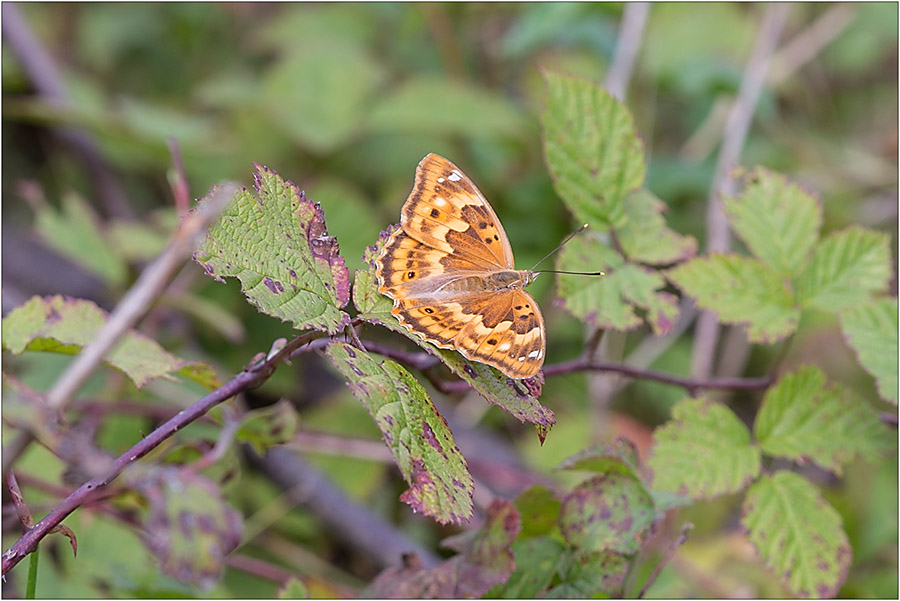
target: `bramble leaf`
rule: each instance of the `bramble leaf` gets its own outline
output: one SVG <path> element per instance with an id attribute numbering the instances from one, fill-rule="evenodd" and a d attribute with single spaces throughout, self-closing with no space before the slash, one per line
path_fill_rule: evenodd
<path id="1" fill-rule="evenodd" d="M 523 539 L 519 538 L 512 543 L 512 550 L 515 561 L 515 568 L 508 580 L 487 593 L 483 598 L 530 599 L 542 598 L 556 575 L 565 568 L 571 553 L 563 543 L 549 536 L 538 536 Z"/>
<path id="2" fill-rule="evenodd" d="M 522 530 L 519 538 L 547 535 L 557 530 L 558 515 L 561 503 L 553 491 L 542 485 L 534 485 L 518 495 L 514 502 L 522 520 Z"/>
<path id="3" fill-rule="evenodd" d="M 715 254 L 711 256 L 692 259 L 668 271 L 666 276 L 686 294 L 695 297 L 699 306 L 716 312 L 723 323 L 747 324 L 747 334 L 749 341 L 757 343 L 773 343 L 793 333 L 796 329 L 799 318 L 799 311 L 795 306 L 793 297 L 783 277 L 772 268 L 758 260 L 733 254 Z"/>
<path id="4" fill-rule="evenodd" d="M 840 313 L 839 318 L 842 330 L 850 345 L 854 350 L 862 367 L 875 377 L 878 390 L 881 397 L 897 406 L 898 400 L 898 307 L 897 298 L 882 298 L 869 303 L 856 306 Z"/>
<path id="5" fill-rule="evenodd" d="M 664 265 L 684 260 L 694 255 L 697 249 L 697 241 L 691 236 L 684 236 L 668 228 L 662 213 L 669 207 L 645 188 L 629 194 L 624 201 L 627 222 L 616 232 L 623 251 L 630 261 L 653 265 Z"/>
<path id="6" fill-rule="evenodd" d="M 264 455 L 268 447 L 287 442 L 293 439 L 298 430 L 299 418 L 297 412 L 287 399 L 281 399 L 276 404 L 248 412 L 244 417 L 235 437 L 238 441 L 250 444 L 260 456 Z"/>
<path id="7" fill-rule="evenodd" d="M 149 474 L 130 473 L 136 487 L 147 499 L 148 509 L 142 532 L 144 542 L 160 563 L 162 571 L 179 580 L 195 584 L 203 588 L 210 588 L 216 583 L 223 569 L 226 555 L 235 549 L 241 541 L 243 527 L 240 514 L 228 505 L 222 496 L 221 489 L 211 481 L 188 468 L 151 468 Z"/>
<path id="8" fill-rule="evenodd" d="M 603 88 L 588 80 L 544 70 L 543 75 L 547 88 L 546 107 L 540 118 L 542 129 L 546 162 L 557 193 L 576 218 L 601 231 L 621 227 L 627 219 L 624 205 L 626 196 L 643 185 L 646 171 L 643 145 L 637 134 L 630 112 Z"/>
<path id="9" fill-rule="evenodd" d="M 633 442 L 624 437 L 618 437 L 613 443 L 605 445 L 596 444 L 564 460 L 556 469 L 563 470 L 583 470 L 596 472 L 604 474 L 617 473 L 628 475 L 640 480 L 641 476 L 640 464 L 636 448 Z"/>
<path id="10" fill-rule="evenodd" d="M 2 321 L 2 346 L 16 355 L 26 350 L 49 352 L 74 355 L 95 338 L 97 333 L 110 316 L 91 301 L 69 298 L 57 295 L 44 298 L 35 296 L 23 305 L 10 312 Z M 157 342 L 133 330 L 125 334 L 121 339 L 106 355 L 104 363 L 124 373 L 139 387 L 156 378 L 174 379 L 173 375 L 177 374 L 211 390 L 221 385 L 213 367 L 207 363 L 182 360 L 164 350 Z"/>
<path id="11" fill-rule="evenodd" d="M 640 548 L 641 541 L 654 519 L 653 503 L 650 495 L 639 480 L 623 473 L 610 473 L 595 477 L 577 486 L 562 501 L 559 518 L 560 530 L 568 543 L 587 553 L 610 551 L 626 554 L 636 553 Z"/>
<path id="12" fill-rule="evenodd" d="M 720 495 L 741 491 L 760 473 L 761 461 L 759 450 L 753 445 L 749 431 L 733 412 L 724 406 L 701 398 L 683 400 L 672 409 L 672 420 L 654 431 L 655 441 L 648 464 L 653 471 L 653 486 L 655 490 L 673 492 L 696 499 L 710 499 Z"/>
<path id="13" fill-rule="evenodd" d="M 561 582 L 547 592 L 546 597 L 563 599 L 584 598 L 614 598 L 622 596 L 622 586 L 629 571 L 630 563 L 625 556 L 610 551 L 600 552 L 578 552 L 568 555 L 566 568 L 560 576 Z"/>
<path id="14" fill-rule="evenodd" d="M 748 183 L 741 197 L 724 199 L 724 208 L 732 228 L 758 258 L 783 275 L 791 276 L 800 272 L 808 260 L 817 241 L 822 222 L 822 211 L 818 199 L 795 183 L 789 182 L 784 176 L 760 167 L 752 171 L 747 178 Z"/>
<path id="15" fill-rule="evenodd" d="M 564 307 L 574 316 L 596 327 L 629 330 L 640 326 L 642 321 L 635 311 L 637 307 L 645 312 L 645 318 L 655 334 L 663 334 L 671 330 L 679 315 L 677 299 L 673 295 L 660 291 L 666 284 L 665 279 L 657 272 L 647 268 L 625 262 L 620 255 L 601 243 L 598 234 L 585 233 L 571 240 L 562 250 L 556 265 L 557 270 L 588 272 L 605 271 L 605 276 L 590 276 L 558 275 L 558 291 Z"/>
<path id="16" fill-rule="evenodd" d="M 333 334 L 342 330 L 349 322 L 348 316 L 340 310 L 349 300 L 349 275 L 336 240 L 328 235 L 323 212 L 318 205 L 306 200 L 304 194 L 292 183 L 284 180 L 273 171 L 257 165 L 254 177 L 255 194 L 244 188 L 212 227 L 194 255 L 194 259 L 213 277 L 220 281 L 229 276 L 239 278 L 245 295 L 262 312 L 292 323 L 296 329 L 314 328 Z"/>
<path id="17" fill-rule="evenodd" d="M 104 282 L 115 286 L 124 284 L 127 274 L 127 267 L 123 259 L 102 230 L 97 217 L 85 200 L 76 194 L 70 193 L 62 197 L 60 213 L 46 206 L 37 212 L 35 226 L 37 231 L 46 244 L 75 263 L 101 278 Z"/>
<path id="18" fill-rule="evenodd" d="M 390 229 L 382 233 L 374 247 L 368 247 L 364 255 L 364 261 L 370 266 L 367 271 L 357 271 L 354 288 L 354 303 L 360 311 L 359 318 L 382 325 L 401 334 L 431 354 L 438 357 L 452 372 L 464 380 L 484 398 L 523 422 L 531 423 L 536 426 L 539 438 L 543 441 L 555 422 L 554 413 L 538 401 L 542 384 L 542 377 L 516 382 L 494 368 L 468 359 L 452 349 L 441 349 L 411 333 L 391 314 L 392 303 L 390 299 L 378 292 L 378 285 L 374 267 L 372 263 L 387 240 Z"/>
<path id="19" fill-rule="evenodd" d="M 879 418 L 878 413 L 862 399 L 838 385 L 826 386 L 826 375 L 817 367 L 806 367 L 785 376 L 766 394 L 756 420 L 754 431 L 763 452 L 796 460 L 813 462 L 838 475 L 842 474 L 842 466 L 858 455 L 870 460 L 874 459 L 889 447 L 891 435 Z"/>
<path id="20" fill-rule="evenodd" d="M 858 227 L 851 227 L 827 236 L 816 246 L 812 259 L 795 281 L 797 301 L 804 308 L 812 307 L 831 312 L 835 312 L 868 302 L 874 294 L 885 290 L 891 275 L 891 260 L 888 235 Z"/>
<path id="21" fill-rule="evenodd" d="M 362 593 L 363 598 L 479 598 L 496 585 L 507 580 L 514 569 L 513 555 L 510 548 L 520 528 L 519 516 L 512 504 L 504 501 L 495 500 L 487 509 L 484 526 L 470 536 L 466 536 L 459 554 L 443 562 L 435 568 L 425 570 L 417 556 L 404 556 L 404 566 L 384 570 Z"/>
<path id="22" fill-rule="evenodd" d="M 741 522 L 763 561 L 793 593 L 801 597 L 829 598 L 835 596 L 845 579 L 851 560 L 852 551 L 843 528 L 841 517 L 810 482 L 797 474 L 779 470 L 773 476 L 764 476 L 748 490 L 743 506 Z"/>
<path id="23" fill-rule="evenodd" d="M 415 510 L 434 517 L 441 523 L 466 521 L 471 517 L 474 483 L 467 469 L 465 460 L 457 448 L 447 424 L 413 376 L 398 364 L 388 360 L 379 363 L 366 353 L 347 344 L 335 341 L 326 347 L 326 354 L 347 381 L 352 393 L 367 409 L 373 417 L 403 476 L 410 487 L 400 498 Z"/>

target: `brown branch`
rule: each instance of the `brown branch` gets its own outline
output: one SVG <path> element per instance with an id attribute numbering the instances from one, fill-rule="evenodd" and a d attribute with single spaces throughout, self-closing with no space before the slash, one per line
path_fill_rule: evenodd
<path id="1" fill-rule="evenodd" d="M 135 283 L 124 296 L 91 342 L 84 347 L 47 393 L 46 398 L 48 406 L 59 411 L 96 368 L 110 349 L 146 312 L 164 290 L 175 271 L 189 255 L 197 241 L 235 195 L 236 186 L 226 185 L 219 188 L 200 208 L 185 219 L 176 231 L 165 250 L 145 269 Z"/>
<path id="2" fill-rule="evenodd" d="M 739 164 L 741 151 L 747 136 L 758 99 L 762 91 L 770 61 L 790 9 L 789 4 L 772 4 L 766 6 L 756 43 L 746 66 L 737 99 L 728 117 L 707 204 L 706 226 L 707 232 L 707 251 L 712 252 L 725 252 L 730 244 L 729 226 L 722 207 L 723 198 L 734 194 L 736 186 L 732 174 L 733 168 Z M 713 312 L 705 311 L 700 314 L 695 332 L 691 374 L 704 379 L 713 372 L 713 363 L 719 336 L 719 325 L 717 317 Z"/>
<path id="3" fill-rule="evenodd" d="M 612 63 L 605 79 L 605 86 L 609 92 L 619 100 L 624 102 L 629 81 L 630 81 L 637 55 L 643 39 L 643 32 L 649 11 L 649 5 L 645 2 L 633 2 L 625 4 L 623 11 L 622 20 Z"/>

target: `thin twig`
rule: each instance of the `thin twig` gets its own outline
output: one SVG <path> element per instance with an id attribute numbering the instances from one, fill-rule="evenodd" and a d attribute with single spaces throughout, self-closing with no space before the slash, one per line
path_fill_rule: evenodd
<path id="1" fill-rule="evenodd" d="M 180 215 L 185 215 L 189 209 L 190 201 L 190 191 L 183 157 L 179 143 L 176 139 L 170 137 L 167 141 L 172 159 L 172 167 L 169 174 L 169 182 L 171 186 L 177 214 Z"/>
<path id="2" fill-rule="evenodd" d="M 643 598 L 649 589 L 656 580 L 664 567 L 667 565 L 679 547 L 683 545 L 688 540 L 688 534 L 694 527 L 692 523 L 684 523 L 679 537 L 671 544 L 650 575 L 636 598 Z"/>
<path id="3" fill-rule="evenodd" d="M 748 61 L 737 98 L 727 122 L 708 200 L 706 224 L 707 232 L 707 251 L 712 252 L 725 252 L 730 245 L 730 234 L 727 220 L 722 207 L 723 198 L 734 194 L 736 184 L 732 176 L 732 170 L 739 164 L 741 151 L 747 136 L 757 102 L 761 93 L 770 61 L 790 9 L 790 4 L 767 4 L 754 49 Z M 713 363 L 719 335 L 718 317 L 713 312 L 705 311 L 699 316 L 695 332 L 691 374 L 704 379 L 713 372 Z"/>
<path id="4" fill-rule="evenodd" d="M 643 39 L 643 32 L 649 10 L 649 4 L 645 2 L 633 2 L 625 4 L 623 11 L 622 20 L 613 59 L 605 80 L 605 87 L 612 95 L 621 101 L 625 101 L 627 88 L 632 75 L 634 64 Z"/>
<path id="5" fill-rule="evenodd" d="M 145 313 L 164 290 L 166 285 L 176 270 L 189 255 L 198 239 L 218 216 L 235 195 L 236 187 L 228 184 L 218 188 L 209 199 L 185 219 L 176 231 L 165 250 L 149 265 L 145 268 L 140 277 L 124 296 L 91 342 L 84 347 L 47 393 L 47 405 L 59 411 L 96 368 L 110 349 Z"/>
<path id="6" fill-rule="evenodd" d="M 41 539 L 48 534 L 70 514 L 107 486 L 129 465 L 144 456 L 178 431 L 208 412 L 212 408 L 239 393 L 257 386 L 269 378 L 277 366 L 297 348 L 306 343 L 310 337 L 321 336 L 318 331 L 294 339 L 276 354 L 251 366 L 223 386 L 174 416 L 113 461 L 107 472 L 86 482 L 67 497 L 2 555 L 2 575 L 6 573 L 27 555 L 34 550 Z"/>

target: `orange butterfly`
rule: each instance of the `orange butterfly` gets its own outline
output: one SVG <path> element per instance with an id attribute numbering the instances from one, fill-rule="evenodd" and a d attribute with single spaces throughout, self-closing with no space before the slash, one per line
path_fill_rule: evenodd
<path id="1" fill-rule="evenodd" d="M 523 289 L 539 275 L 530 270 L 516 270 L 510 243 L 494 211 L 470 179 L 448 160 L 436 154 L 429 154 L 419 163 L 412 192 L 401 210 L 401 224 L 392 234 L 376 260 L 376 270 L 380 292 L 393 299 L 392 313 L 408 331 L 441 348 L 455 349 L 469 359 L 495 367 L 507 376 L 517 379 L 533 377 L 541 370 L 545 353 L 545 333 L 542 315 L 535 300 Z"/>

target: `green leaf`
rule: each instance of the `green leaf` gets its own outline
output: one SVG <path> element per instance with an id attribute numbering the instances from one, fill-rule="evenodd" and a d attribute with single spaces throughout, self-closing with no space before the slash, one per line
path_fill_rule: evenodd
<path id="1" fill-rule="evenodd" d="M 296 577 L 292 577 L 278 589 L 277 598 L 282 599 L 306 599 L 310 598 L 309 591 L 303 581 Z"/>
<path id="2" fill-rule="evenodd" d="M 709 499 L 744 489 L 760 472 L 761 459 L 759 450 L 752 444 L 750 432 L 731 410 L 717 403 L 703 399 L 686 399 L 673 408 L 673 420 L 653 432 L 655 441 L 648 464 L 654 473 L 653 488 L 662 491 L 674 492 L 696 499 Z"/>
<path id="3" fill-rule="evenodd" d="M 400 498 L 415 510 L 430 515 L 442 523 L 459 523 L 471 518 L 474 483 L 467 469 L 465 460 L 457 448 L 447 424 L 413 376 L 402 367 L 388 359 L 379 363 L 366 353 L 342 342 L 332 342 L 326 349 L 326 355 L 346 379 L 354 396 L 364 405 L 373 417 L 403 476 L 410 487 Z"/>
<path id="4" fill-rule="evenodd" d="M 850 462 L 857 454 L 872 461 L 889 448 L 891 434 L 881 421 L 877 412 L 862 399 L 838 385 L 826 386 L 826 375 L 817 367 L 805 367 L 792 374 L 785 375 L 766 395 L 756 419 L 754 430 L 763 452 L 804 462 L 811 461 L 840 476 L 843 465 Z"/>
<path id="5" fill-rule="evenodd" d="M 662 214 L 667 208 L 666 204 L 649 191 L 642 189 L 628 195 L 624 202 L 627 221 L 616 233 L 621 246 L 628 259 L 635 262 L 653 265 L 664 265 L 684 260 L 694 255 L 697 249 L 697 241 L 691 236 L 683 236 L 668 228 Z"/>
<path id="6" fill-rule="evenodd" d="M 627 219 L 624 206 L 625 196 L 643 185 L 646 170 L 643 145 L 637 134 L 630 112 L 605 90 L 591 81 L 545 70 L 543 74 L 548 93 L 545 111 L 541 115 L 545 157 L 556 191 L 577 219 L 599 230 L 622 227 Z"/>
<path id="7" fill-rule="evenodd" d="M 130 473 L 133 484 L 147 499 L 148 511 L 143 523 L 142 538 L 147 546 L 160 563 L 161 570 L 169 576 L 208 589 L 217 582 L 224 567 L 225 557 L 241 543 L 242 527 L 240 514 L 229 506 L 222 497 L 220 489 L 212 482 L 188 468 L 153 468 L 145 474 Z"/>
<path id="8" fill-rule="evenodd" d="M 668 271 L 666 276 L 685 293 L 695 298 L 699 306 L 716 312 L 722 322 L 747 325 L 747 335 L 750 342 L 771 344 L 792 334 L 796 329 L 799 318 L 799 310 L 795 307 L 793 297 L 783 277 L 772 268 L 758 260 L 733 254 L 715 254 L 708 257 L 692 259 Z"/>
<path id="9" fill-rule="evenodd" d="M 611 473 L 595 477 L 579 485 L 563 499 L 559 519 L 560 530 L 568 543 L 585 552 L 612 551 L 627 554 L 635 553 L 640 549 L 641 541 L 654 519 L 653 501 L 640 481 L 629 475 L 618 473 Z"/>
<path id="10" fill-rule="evenodd" d="M 866 303 L 870 300 L 873 294 L 885 290 L 891 277 L 891 260 L 888 235 L 857 227 L 852 227 L 830 235 L 819 243 L 811 260 L 795 282 L 797 298 L 800 305 L 805 308 L 813 307 L 830 312 L 837 312 L 843 309 Z"/>
<path id="11" fill-rule="evenodd" d="M 795 595 L 802 597 L 829 598 L 835 596 L 846 577 L 852 558 L 852 551 L 843 528 L 841 517 L 808 480 L 791 472 L 779 471 L 771 476 L 764 476 L 748 490 L 742 510 L 742 524 L 764 562 Z"/>
<path id="12" fill-rule="evenodd" d="M 543 441 L 555 422 L 553 413 L 538 401 L 542 384 L 540 379 L 518 381 L 512 380 L 494 368 L 480 363 L 468 360 L 454 350 L 439 348 L 423 340 L 400 325 L 399 321 L 391 314 L 392 302 L 389 298 L 379 293 L 377 280 L 372 262 L 388 238 L 390 230 L 386 230 L 379 238 L 375 246 L 368 247 L 364 255 L 364 261 L 370 266 L 367 272 L 357 271 L 354 287 L 354 303 L 360 311 L 359 318 L 382 325 L 403 335 L 431 354 L 436 356 L 455 374 L 464 380 L 485 399 L 506 411 L 521 421 L 534 424 L 537 428 L 539 437 Z"/>
<path id="13" fill-rule="evenodd" d="M 627 558 L 614 552 L 577 552 L 568 556 L 568 564 L 561 576 L 562 582 L 546 593 L 546 598 L 574 599 L 573 598 L 621 597 L 623 584 L 628 573 L 630 564 Z"/>
<path id="14" fill-rule="evenodd" d="M 34 297 L 23 305 L 10 312 L 2 322 L 2 347 L 17 355 L 26 350 L 60 353 L 74 355 L 95 339 L 97 333 L 108 319 L 109 315 L 91 301 L 67 298 L 58 295 L 51 297 Z M 104 363 L 124 373 L 139 387 L 156 378 L 174 379 L 172 375 L 176 374 L 212 390 L 222 385 L 213 368 L 208 363 L 185 361 L 165 351 L 157 342 L 134 331 L 128 331 L 106 355 Z"/>
<path id="15" fill-rule="evenodd" d="M 631 476 L 640 480 L 641 476 L 640 463 L 636 447 L 629 439 L 620 436 L 611 444 L 596 444 L 565 460 L 555 469 L 564 470 L 583 470 L 597 472 L 602 474 L 617 473 Z"/>
<path id="16" fill-rule="evenodd" d="M 404 566 L 385 569 L 362 593 L 362 598 L 478 598 L 488 592 L 491 588 L 508 579 L 514 568 L 513 554 L 510 548 L 520 528 L 519 516 L 512 503 L 496 500 L 487 509 L 484 526 L 470 536 L 465 536 L 460 554 L 431 569 L 423 568 L 417 556 L 404 556 Z"/>
<path id="17" fill-rule="evenodd" d="M 260 456 L 264 455 L 267 448 L 290 441 L 296 435 L 299 425 L 299 418 L 297 412 L 289 401 L 285 399 L 281 399 L 274 405 L 248 412 L 244 417 L 236 435 L 238 441 L 250 444 Z"/>
<path id="18" fill-rule="evenodd" d="M 441 77 L 425 76 L 415 78 L 405 83 L 380 99 L 373 109 L 368 122 L 369 128 L 376 132 L 392 133 L 405 132 L 420 135 L 424 134 L 478 137 L 492 137 L 503 136 L 521 139 L 528 131 L 529 123 L 517 108 L 503 96 L 489 93 L 480 88 L 471 87 L 461 82 Z"/>
<path id="19" fill-rule="evenodd" d="M 490 591 L 484 598 L 531 599 L 543 597 L 557 573 L 565 569 L 570 552 L 561 542 L 548 536 L 539 536 L 524 539 L 520 538 L 513 542 L 512 547 L 515 563 L 515 569 L 506 582 Z"/>
<path id="20" fill-rule="evenodd" d="M 822 224 L 822 211 L 818 199 L 798 185 L 790 182 L 784 176 L 758 167 L 747 176 L 748 183 L 741 197 L 724 199 L 724 208 L 733 229 L 755 255 L 782 275 L 790 276 L 798 274 L 808 261 Z"/>
<path id="21" fill-rule="evenodd" d="M 363 125 L 374 94 L 386 77 L 384 68 L 355 46 L 333 42 L 303 49 L 289 55 L 276 64 L 264 77 L 263 95 L 273 122 L 286 134 L 302 146 L 318 153 L 328 153 L 349 142 L 352 137 Z"/>
<path id="22" fill-rule="evenodd" d="M 839 314 L 839 319 L 843 333 L 854 350 L 862 367 L 875 377 L 878 390 L 881 397 L 898 405 L 898 306 L 896 298 L 884 298 L 851 308 Z"/>
<path id="23" fill-rule="evenodd" d="M 576 317 L 596 327 L 629 330 L 639 327 L 643 322 L 634 309 L 643 309 L 645 319 L 656 335 L 663 334 L 671 330 L 677 320 L 679 312 L 677 300 L 673 295 L 660 290 L 666 286 L 666 280 L 656 271 L 626 262 L 613 250 L 602 244 L 597 234 L 586 233 L 570 241 L 562 250 L 556 265 L 557 270 L 587 272 L 604 271 L 607 275 L 594 277 L 567 275 L 559 275 L 558 291 L 564 308 Z"/>
<path id="24" fill-rule="evenodd" d="M 35 227 L 45 243 L 65 257 L 101 278 L 107 284 L 117 286 L 124 284 L 127 274 L 127 266 L 121 256 L 107 239 L 102 230 L 99 220 L 86 202 L 78 194 L 71 193 L 63 196 L 61 211 L 57 212 L 47 206 L 37 211 Z"/>
<path id="25" fill-rule="evenodd" d="M 137 262 L 150 260 L 156 257 L 165 247 L 172 233 L 177 228 L 177 216 L 174 210 L 168 209 L 159 211 L 140 222 L 120 220 L 110 221 L 108 235 L 112 246 L 116 249 L 116 253 L 127 260 Z"/>
<path id="26" fill-rule="evenodd" d="M 521 516 L 522 530 L 519 538 L 547 535 L 557 530 L 557 520 L 561 503 L 553 491 L 542 485 L 534 485 L 521 493 L 515 500 L 515 506 Z"/>
<path id="27" fill-rule="evenodd" d="M 339 309 L 349 301 L 349 273 L 338 250 L 337 241 L 328 235 L 323 212 L 317 204 L 306 200 L 305 196 L 293 183 L 284 180 L 273 171 L 257 165 L 255 176 L 255 195 L 244 188 L 211 228 L 193 256 L 208 274 L 220 281 L 229 276 L 239 278 L 246 297 L 262 312 L 292 323 L 296 329 L 314 328 L 333 334 L 342 330 L 349 322 L 348 316 Z"/>

